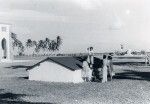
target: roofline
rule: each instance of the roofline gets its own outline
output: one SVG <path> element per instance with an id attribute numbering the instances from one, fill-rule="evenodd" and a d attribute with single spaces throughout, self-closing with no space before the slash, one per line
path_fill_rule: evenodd
<path id="1" fill-rule="evenodd" d="M 37 66 L 41 65 L 39 64 L 47 60 L 48 58 L 45 59 L 33 65 L 26 69 L 26 70 L 30 70 L 36 66 Z"/>
<path id="2" fill-rule="evenodd" d="M 55 62 L 55 63 L 67 68 L 68 69 L 72 69 L 70 70 L 75 71 L 75 69 L 69 67 L 58 62 L 48 57 L 51 61 Z"/>
<path id="3" fill-rule="evenodd" d="M 54 60 L 49 57 L 47 57 L 47 58 L 43 60 L 32 66 L 26 69 L 26 71 L 31 70 L 33 69 L 31 68 L 33 68 L 40 65 L 41 63 L 46 61 L 49 60 L 50 60 L 56 63 L 57 64 L 62 66 L 68 69 L 71 69 L 71 71 L 75 71 L 75 69 L 69 67 L 58 62 Z"/>

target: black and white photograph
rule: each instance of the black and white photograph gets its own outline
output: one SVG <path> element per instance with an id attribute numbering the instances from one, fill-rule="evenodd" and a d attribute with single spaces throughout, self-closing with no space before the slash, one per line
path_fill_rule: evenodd
<path id="1" fill-rule="evenodd" d="M 0 0 L 0 104 L 150 104 L 150 0 Z"/>

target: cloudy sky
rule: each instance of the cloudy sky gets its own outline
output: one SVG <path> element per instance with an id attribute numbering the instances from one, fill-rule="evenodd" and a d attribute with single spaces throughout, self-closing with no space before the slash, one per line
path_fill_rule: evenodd
<path id="1" fill-rule="evenodd" d="M 150 11 L 149 13 L 150 7 L 150 0 L 0 0 L 0 23 L 12 23 L 12 31 L 18 34 L 18 38 L 24 41 L 29 38 L 36 40 L 41 39 L 48 37 L 52 39 L 59 35 L 63 38 L 63 44 L 61 48 L 61 52 L 85 52 L 88 46 L 94 46 L 95 52 L 100 52 L 117 50 L 120 48 L 120 44 L 124 44 L 126 48 L 133 49 L 143 49 L 150 50 L 150 45 L 149 47 L 150 41 Z"/>

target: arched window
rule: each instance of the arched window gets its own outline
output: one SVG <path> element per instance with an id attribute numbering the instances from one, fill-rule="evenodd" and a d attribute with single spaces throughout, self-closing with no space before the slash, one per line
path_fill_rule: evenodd
<path id="1" fill-rule="evenodd" d="M 1 42 L 2 47 L 3 51 L 3 57 L 2 58 L 6 59 L 7 57 L 7 52 L 6 39 L 4 37 Z"/>
<path id="2" fill-rule="evenodd" d="M 2 40 L 1 46 L 2 44 L 2 48 L 3 50 L 6 49 L 6 39 L 4 37 Z"/>

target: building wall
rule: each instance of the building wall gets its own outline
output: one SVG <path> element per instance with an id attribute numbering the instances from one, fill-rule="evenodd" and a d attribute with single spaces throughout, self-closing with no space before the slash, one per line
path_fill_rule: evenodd
<path id="1" fill-rule="evenodd" d="M 6 45 L 7 49 L 7 59 L 11 59 L 12 57 L 11 58 L 12 54 L 11 52 L 12 48 L 11 44 L 13 43 L 11 41 L 10 30 L 11 32 L 10 27 L 12 27 L 8 24 L 0 24 L 0 60 L 2 60 L 3 54 L 2 46 L 1 45 L 2 42 L 1 42 L 4 37 L 6 39 L 6 43 L 7 47 Z"/>
<path id="2" fill-rule="evenodd" d="M 54 82 L 72 82 L 74 83 L 83 82 L 83 81 L 81 77 L 81 70 L 79 71 L 73 71 L 69 70 L 62 66 L 52 62 L 44 62 L 39 65 L 41 66 L 38 66 L 30 70 L 29 71 L 29 80 L 47 81 Z"/>

